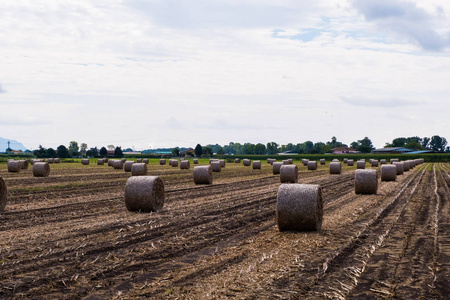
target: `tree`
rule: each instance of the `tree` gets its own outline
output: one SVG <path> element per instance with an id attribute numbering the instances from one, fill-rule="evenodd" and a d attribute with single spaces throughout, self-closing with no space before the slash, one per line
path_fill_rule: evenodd
<path id="1" fill-rule="evenodd" d="M 277 152 L 278 144 L 274 142 L 269 142 L 266 147 L 267 149 L 267 151 L 269 155 L 273 155 L 277 154 Z"/>
<path id="2" fill-rule="evenodd" d="M 444 152 L 447 144 L 447 140 L 443 137 L 437 136 L 439 135 L 434 135 L 431 139 L 429 144 L 431 149 L 434 151 L 439 152 Z"/>
<path id="3" fill-rule="evenodd" d="M 115 146 L 113 145 L 109 145 L 107 146 L 108 150 L 110 150 L 111 151 L 115 149 Z"/>
<path id="4" fill-rule="evenodd" d="M 261 155 L 266 154 L 266 146 L 264 144 L 260 143 L 259 143 L 255 145 L 254 149 L 254 153 L 257 154 Z"/>
<path id="5" fill-rule="evenodd" d="M 69 144 L 68 153 L 69 151 L 69 156 L 76 156 L 80 153 L 78 153 L 79 149 L 78 144 L 76 141 L 71 141 Z"/>
<path id="6" fill-rule="evenodd" d="M 244 146 L 244 154 L 254 154 L 255 152 L 255 145 L 250 143 L 245 143 Z"/>
<path id="7" fill-rule="evenodd" d="M 371 141 L 368 137 L 363 138 L 365 139 L 359 140 L 358 141 L 358 147 L 355 149 L 363 153 L 369 153 L 374 149 L 373 145 Z"/>
<path id="8" fill-rule="evenodd" d="M 199 157 L 203 154 L 203 150 L 201 145 L 199 144 L 197 144 L 194 150 L 196 156 Z"/>
<path id="9" fill-rule="evenodd" d="M 114 155 L 115 157 L 119 157 L 119 158 L 123 157 L 123 153 L 121 147 L 117 146 L 114 151 Z"/>
<path id="10" fill-rule="evenodd" d="M 92 157 L 93 157 L 97 158 L 98 156 L 98 151 L 97 147 L 93 147 L 95 148 L 90 148 L 86 153 L 87 156 Z"/>
<path id="11" fill-rule="evenodd" d="M 422 140 L 422 146 L 425 150 L 427 148 L 431 139 L 428 137 L 424 137 Z"/>
<path id="12" fill-rule="evenodd" d="M 224 147 L 220 147 L 217 151 L 217 154 L 222 156 L 223 154 L 224 156 L 225 152 L 223 148 Z"/>
<path id="13" fill-rule="evenodd" d="M 52 148 L 48 148 L 46 152 L 47 152 L 46 155 L 47 153 L 47 157 L 51 157 L 52 158 L 56 157 L 57 155 L 56 151 Z"/>
<path id="14" fill-rule="evenodd" d="M 100 150 L 99 154 L 101 155 L 99 156 L 106 157 L 107 155 L 107 149 L 104 147 L 103 146 Z"/>
<path id="15" fill-rule="evenodd" d="M 350 146 L 351 148 L 356 150 L 359 144 L 357 144 L 359 143 L 355 141 L 351 143 Z"/>
<path id="16" fill-rule="evenodd" d="M 213 155 L 212 148 L 207 146 L 206 146 L 202 148 L 203 155 L 206 156 L 211 156 Z"/>
<path id="17" fill-rule="evenodd" d="M 80 152 L 83 156 L 87 154 L 86 153 L 88 145 L 85 143 L 81 143 L 80 146 Z"/>
<path id="18" fill-rule="evenodd" d="M 172 156 L 178 157 L 180 155 L 180 151 L 178 147 L 175 147 L 172 151 Z"/>
<path id="19" fill-rule="evenodd" d="M 57 147 L 57 156 L 60 158 L 65 158 L 69 157 L 69 153 L 67 148 L 63 145 L 61 145 Z"/>

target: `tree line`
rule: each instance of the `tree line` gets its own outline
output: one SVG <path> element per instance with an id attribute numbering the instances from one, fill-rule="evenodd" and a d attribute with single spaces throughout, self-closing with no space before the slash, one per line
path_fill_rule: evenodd
<path id="1" fill-rule="evenodd" d="M 40 145 L 39 144 L 39 148 L 33 151 L 33 155 L 39 158 L 55 158 L 57 157 L 62 158 L 85 157 L 104 157 L 108 156 L 108 148 L 111 152 L 114 151 L 114 157 L 123 157 L 123 152 L 120 146 L 114 147 L 114 145 L 108 145 L 107 148 L 103 147 L 99 148 L 95 147 L 88 149 L 87 143 L 81 143 L 79 146 L 77 141 L 70 141 L 68 148 L 64 145 L 58 146 L 56 150 L 52 148 L 45 148 Z"/>

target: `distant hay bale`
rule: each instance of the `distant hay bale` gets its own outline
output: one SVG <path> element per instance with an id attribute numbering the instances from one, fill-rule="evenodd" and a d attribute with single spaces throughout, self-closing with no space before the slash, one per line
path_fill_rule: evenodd
<path id="1" fill-rule="evenodd" d="M 291 158 L 289 158 L 288 161 L 289 164 L 293 164 L 293 159 Z"/>
<path id="2" fill-rule="evenodd" d="M 234 162 L 236 163 L 240 163 L 241 159 L 240 161 L 240 158 L 235 158 Z"/>
<path id="3" fill-rule="evenodd" d="M 123 164 L 124 163 L 126 162 L 126 158 L 122 158 L 121 160 Z"/>
<path id="4" fill-rule="evenodd" d="M 138 158 L 137 160 L 136 158 L 136 163 L 142 163 L 142 158 Z"/>
<path id="5" fill-rule="evenodd" d="M 131 172 L 132 166 L 135 162 L 133 161 L 126 161 L 124 165 L 124 171 L 127 172 Z"/>
<path id="6" fill-rule="evenodd" d="M 268 158 L 267 161 L 267 163 L 272 165 L 273 163 L 274 161 L 275 163 L 276 159 Z"/>
<path id="7" fill-rule="evenodd" d="M 47 162 L 50 164 L 54 163 L 54 159 L 52 158 L 47 158 Z"/>
<path id="8" fill-rule="evenodd" d="M 396 175 L 402 175 L 404 172 L 404 162 L 393 162 L 393 165 L 397 166 L 396 167 Z"/>
<path id="9" fill-rule="evenodd" d="M 410 163 L 408 160 L 403 162 L 404 164 L 404 172 L 406 172 L 410 170 L 411 169 L 410 164 Z"/>
<path id="10" fill-rule="evenodd" d="M 171 165 L 173 167 L 178 167 L 179 163 L 180 162 L 176 159 L 173 159 Z"/>
<path id="11" fill-rule="evenodd" d="M 356 165 L 357 169 L 365 169 L 365 167 L 366 163 L 363 161 L 357 161 Z"/>
<path id="12" fill-rule="evenodd" d="M 282 164 L 284 165 L 288 165 L 289 163 L 289 161 L 287 160 L 282 160 Z"/>
<path id="13" fill-rule="evenodd" d="M 199 162 L 197 158 L 194 158 L 193 160 L 193 164 L 198 164 Z"/>
<path id="14" fill-rule="evenodd" d="M 33 166 L 33 176 L 36 177 L 48 177 L 50 172 L 50 167 L 48 163 L 46 162 L 35 162 L 35 163 Z"/>
<path id="15" fill-rule="evenodd" d="M 251 160 L 249 159 L 243 159 L 243 165 L 246 166 L 251 166 Z"/>
<path id="16" fill-rule="evenodd" d="M 190 162 L 188 160 L 184 160 L 180 162 L 180 169 L 190 169 Z"/>
<path id="17" fill-rule="evenodd" d="M 394 158 L 390 159 L 390 161 L 391 165 L 393 162 L 399 162 L 399 159 L 397 158 Z"/>
<path id="18" fill-rule="evenodd" d="M 143 163 L 148 164 L 149 164 L 149 159 L 148 158 L 144 158 L 142 161 Z"/>
<path id="19" fill-rule="evenodd" d="M 330 165 L 330 174 L 341 174 L 341 168 L 342 170 L 341 163 L 339 162 L 331 162 Z"/>
<path id="20" fill-rule="evenodd" d="M 344 158 L 343 161 L 344 163 L 348 163 L 348 158 Z"/>
<path id="21" fill-rule="evenodd" d="M 394 165 L 387 165 L 385 164 L 381 166 L 381 181 L 395 181 L 396 179 L 397 167 Z"/>
<path id="22" fill-rule="evenodd" d="M 372 169 L 368 170 L 362 170 L 360 169 L 355 171 L 355 193 L 358 194 L 376 194 L 378 186 L 377 171 Z"/>
<path id="23" fill-rule="evenodd" d="M 413 169 L 415 166 L 415 161 L 413 160 L 407 160 L 409 163 L 410 169 Z"/>
<path id="24" fill-rule="evenodd" d="M 326 164 L 326 160 L 324 159 L 320 159 L 320 165 L 325 165 Z"/>
<path id="25" fill-rule="evenodd" d="M 164 184 L 161 178 L 157 176 L 133 176 L 127 180 L 125 188 L 125 202 L 126 208 L 130 211 L 139 211 L 143 212 L 158 211 L 163 208 L 165 197 Z M 147 164 L 141 163 L 145 166 Z"/>
<path id="26" fill-rule="evenodd" d="M 161 164 L 159 165 L 165 165 L 166 163 L 166 159 L 160 159 L 159 163 Z"/>
<path id="27" fill-rule="evenodd" d="M 89 165 L 89 161 L 90 163 L 89 159 L 82 159 L 81 162 L 81 164 L 85 165 Z"/>
<path id="28" fill-rule="evenodd" d="M 210 164 L 214 161 L 217 161 L 217 159 L 210 158 L 209 160 L 209 164 Z"/>
<path id="29" fill-rule="evenodd" d="M 362 158 L 363 159 L 358 160 L 360 161 L 362 161 L 366 162 L 366 160 Z"/>
<path id="30" fill-rule="evenodd" d="M 181 159 L 180 157 L 180 161 L 184 161 L 186 159 L 182 157 Z"/>
<path id="31" fill-rule="evenodd" d="M 26 160 L 19 160 L 20 166 L 21 164 L 21 169 L 28 169 L 28 161 Z"/>
<path id="32" fill-rule="evenodd" d="M 374 160 L 376 159 L 372 160 L 371 165 L 373 167 L 378 167 L 378 160 Z"/>
<path id="33" fill-rule="evenodd" d="M 255 169 L 261 169 L 261 161 L 253 161 L 252 168 Z"/>
<path id="34" fill-rule="evenodd" d="M 54 163 L 58 164 L 59 162 L 60 164 L 60 158 L 55 158 L 53 159 Z"/>
<path id="35" fill-rule="evenodd" d="M 112 165 L 114 169 L 123 169 L 123 164 L 122 160 L 114 160 L 113 163 L 113 165 Z"/>
<path id="36" fill-rule="evenodd" d="M 276 213 L 276 221 L 280 231 L 290 230 L 293 231 L 316 231 L 321 229 L 323 217 L 323 205 L 321 188 L 319 185 L 303 184 L 281 184 L 278 190 L 277 196 Z"/>
<path id="37" fill-rule="evenodd" d="M 291 164 L 293 165 L 282 165 L 280 168 L 280 179 L 281 183 L 297 183 L 298 181 L 298 169 L 297 165 Z"/>
<path id="38" fill-rule="evenodd" d="M 339 159 L 335 158 L 331 161 L 334 162 L 340 162 Z M 348 159 L 344 159 L 345 164 L 347 161 L 346 160 Z"/>
<path id="39" fill-rule="evenodd" d="M 104 161 L 108 163 L 108 166 L 113 166 L 113 161 L 115 160 L 106 160 Z"/>
<path id="40" fill-rule="evenodd" d="M 0 212 L 1 214 L 4 210 L 6 206 L 7 202 L 8 191 L 6 183 L 4 182 L 3 178 L 0 177 Z"/>
<path id="41" fill-rule="evenodd" d="M 273 162 L 272 166 L 273 170 L 273 175 L 281 174 L 280 173 L 281 166 L 283 166 L 283 162 Z"/>
<path id="42" fill-rule="evenodd" d="M 380 161 L 380 165 L 383 165 L 387 163 L 386 159 L 381 159 Z"/>
<path id="43" fill-rule="evenodd" d="M 197 184 L 212 184 L 213 180 L 212 172 L 212 168 L 211 164 L 206 166 L 195 166 L 193 170 L 193 175 L 194 183 Z"/>
<path id="44" fill-rule="evenodd" d="M 220 161 L 212 161 L 211 163 L 212 171 L 215 172 L 221 172 L 221 165 Z"/>
<path id="45" fill-rule="evenodd" d="M 308 165 L 309 159 L 303 159 L 301 160 L 303 165 L 306 166 Z"/>
<path id="46" fill-rule="evenodd" d="M 22 168 L 20 163 L 21 162 L 12 160 L 7 162 L 8 172 L 20 172 Z"/>
<path id="47" fill-rule="evenodd" d="M 317 161 L 308 161 L 307 167 L 308 165 L 308 170 L 317 170 Z"/>
<path id="48" fill-rule="evenodd" d="M 104 165 L 105 162 L 103 158 L 102 160 L 101 158 L 97 160 L 97 165 Z"/>
<path id="49" fill-rule="evenodd" d="M 225 168 L 225 163 L 226 165 L 225 160 L 219 160 L 220 163 L 222 168 Z"/>
<path id="50" fill-rule="evenodd" d="M 353 159 L 348 159 L 347 162 L 348 167 L 349 166 L 353 166 L 354 164 L 354 163 Z"/>
<path id="51" fill-rule="evenodd" d="M 135 163 L 131 165 L 131 175 L 134 176 L 143 176 L 147 175 L 147 164 L 143 163 Z"/>

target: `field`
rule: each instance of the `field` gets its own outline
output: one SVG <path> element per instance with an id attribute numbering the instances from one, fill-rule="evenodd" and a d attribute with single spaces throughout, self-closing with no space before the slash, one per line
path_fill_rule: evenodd
<path id="1" fill-rule="evenodd" d="M 328 175 L 328 164 L 310 172 L 299 161 L 299 183 L 321 184 L 324 204 L 324 220 L 321 232 L 279 232 L 275 223 L 275 205 L 280 176 L 273 176 L 271 166 L 264 162 L 261 171 L 229 162 L 221 173 L 214 173 L 214 185 L 195 186 L 192 179 L 192 162 L 190 170 L 160 166 L 152 159 L 148 174 L 161 176 L 165 183 L 166 199 L 163 211 L 155 213 L 135 213 L 127 211 L 124 204 L 124 185 L 131 174 L 105 166 L 84 166 L 79 163 L 52 164 L 50 176 L 46 178 L 34 178 L 30 169 L 17 173 L 7 173 L 6 164 L 0 164 L 0 177 L 4 178 L 10 193 L 7 207 L 0 217 L 0 298 L 73 299 L 136 299 L 140 298 L 189 299 L 233 298 L 240 299 L 397 299 L 443 299 L 450 294 L 450 222 L 449 199 L 450 163 L 424 163 L 398 177 L 396 182 L 380 182 L 377 195 L 354 195 L 354 167 L 344 167 L 342 175 Z"/>

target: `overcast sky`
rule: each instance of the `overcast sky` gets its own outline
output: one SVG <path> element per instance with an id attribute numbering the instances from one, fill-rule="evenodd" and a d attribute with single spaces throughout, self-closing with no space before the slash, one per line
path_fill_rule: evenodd
<path id="1" fill-rule="evenodd" d="M 330 140 L 333 135 L 346 144 L 368 136 L 377 148 L 397 137 L 440 135 L 450 140 L 450 1 L 356 0 L 288 1 L 246 0 L 215 1 L 211 0 L 126 0 L 120 1 L 4 0 L 0 6 L 0 137 L 18 140 L 29 148 L 67 146 L 71 140 L 87 143 L 89 147 L 112 145 L 140 149 L 161 147 L 188 146 L 235 142 L 267 143 L 273 141 L 280 144 Z"/>

